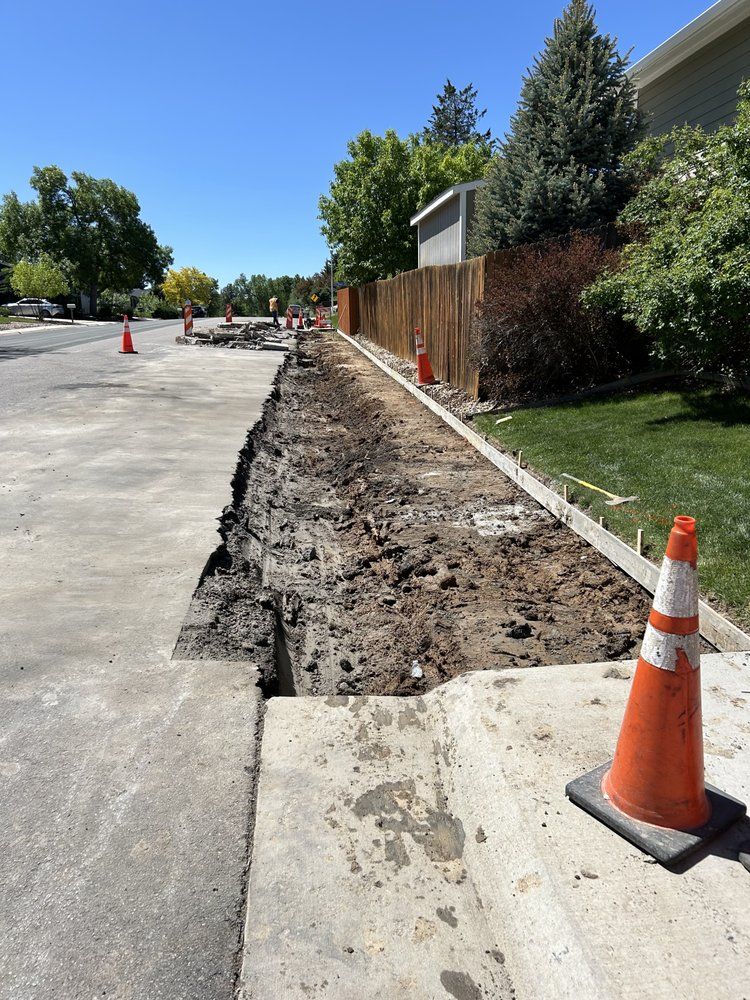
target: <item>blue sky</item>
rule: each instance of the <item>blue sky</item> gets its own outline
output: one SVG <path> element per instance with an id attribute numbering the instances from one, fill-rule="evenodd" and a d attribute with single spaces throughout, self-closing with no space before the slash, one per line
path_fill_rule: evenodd
<path id="1" fill-rule="evenodd" d="M 0 193 L 13 189 L 26 198 L 32 166 L 51 164 L 112 178 L 138 194 L 144 218 L 153 226 L 161 242 L 173 245 L 176 265 L 196 265 L 224 283 L 240 273 L 309 273 L 321 266 L 327 252 L 318 227 L 317 198 L 330 182 L 332 162 L 345 156 L 347 140 L 365 127 L 379 133 L 390 127 L 404 135 L 422 128 L 447 75 L 458 87 L 473 81 L 494 134 L 503 134 L 517 102 L 521 76 L 543 43 L 564 0 L 529 0 L 508 2 L 420 3 L 401 1 L 272 4 L 232 0 L 168 3 L 163 0 L 116 2 L 31 0 L 6 4 L 3 19 L 3 75 L 9 100 L 0 155 Z M 621 48 L 641 57 L 707 7 L 710 0 L 603 0 L 596 4 L 600 28 L 618 36 Z"/>

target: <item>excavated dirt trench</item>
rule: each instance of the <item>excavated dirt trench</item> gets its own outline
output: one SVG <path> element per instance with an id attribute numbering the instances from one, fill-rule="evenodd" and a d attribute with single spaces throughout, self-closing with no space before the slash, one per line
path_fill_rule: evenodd
<path id="1" fill-rule="evenodd" d="M 649 610 L 649 598 L 639 587 L 511 483 L 463 441 L 339 337 L 311 333 L 283 368 L 262 421 L 249 437 L 234 480 L 234 501 L 221 518 L 224 543 L 210 560 L 190 608 L 174 655 L 184 658 L 237 659 L 259 665 L 268 694 L 418 694 L 468 670 L 632 658 Z"/>

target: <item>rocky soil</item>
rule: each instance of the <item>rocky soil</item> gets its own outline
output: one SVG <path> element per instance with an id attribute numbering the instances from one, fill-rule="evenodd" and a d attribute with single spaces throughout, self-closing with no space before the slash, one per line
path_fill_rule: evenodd
<path id="1" fill-rule="evenodd" d="M 223 514 L 224 543 L 210 560 L 189 611 L 176 650 L 178 657 L 247 660 L 261 667 L 270 694 L 418 694 L 466 671 L 627 658 L 634 656 L 649 612 L 649 598 L 638 586 L 510 482 L 460 438 L 338 336 L 306 333 L 281 371 L 275 394 L 242 453 L 234 483 L 234 502 Z"/>

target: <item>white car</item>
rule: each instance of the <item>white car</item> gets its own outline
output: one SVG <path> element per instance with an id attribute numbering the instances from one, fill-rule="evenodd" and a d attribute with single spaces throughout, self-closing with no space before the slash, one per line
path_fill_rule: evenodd
<path id="1" fill-rule="evenodd" d="M 65 316 L 65 309 L 59 304 L 52 303 L 45 299 L 37 298 L 25 298 L 13 303 L 8 303 L 6 307 L 12 315 L 48 318 L 55 316 Z"/>

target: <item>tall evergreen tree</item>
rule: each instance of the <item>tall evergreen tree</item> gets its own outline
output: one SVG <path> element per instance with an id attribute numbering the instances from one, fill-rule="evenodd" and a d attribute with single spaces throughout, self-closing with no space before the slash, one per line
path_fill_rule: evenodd
<path id="1" fill-rule="evenodd" d="M 511 122 L 511 129 L 488 171 L 486 187 L 478 192 L 476 217 L 469 244 L 474 255 L 612 221 L 629 196 L 631 179 L 622 166 L 622 157 L 633 148 L 643 132 L 643 119 L 635 103 L 635 87 L 626 74 L 627 58 L 619 56 L 616 40 L 597 31 L 594 9 L 584 0 L 571 0 L 554 26 L 553 34 L 523 81 L 518 108 Z"/>
<path id="2" fill-rule="evenodd" d="M 491 143 L 491 131 L 479 132 L 476 127 L 486 113 L 486 109 L 479 110 L 476 103 L 478 93 L 471 83 L 459 91 L 448 78 L 441 93 L 437 97 L 437 104 L 433 105 L 433 112 L 424 131 L 424 137 L 430 141 L 451 147 L 458 147 L 466 144 L 485 145 Z"/>

